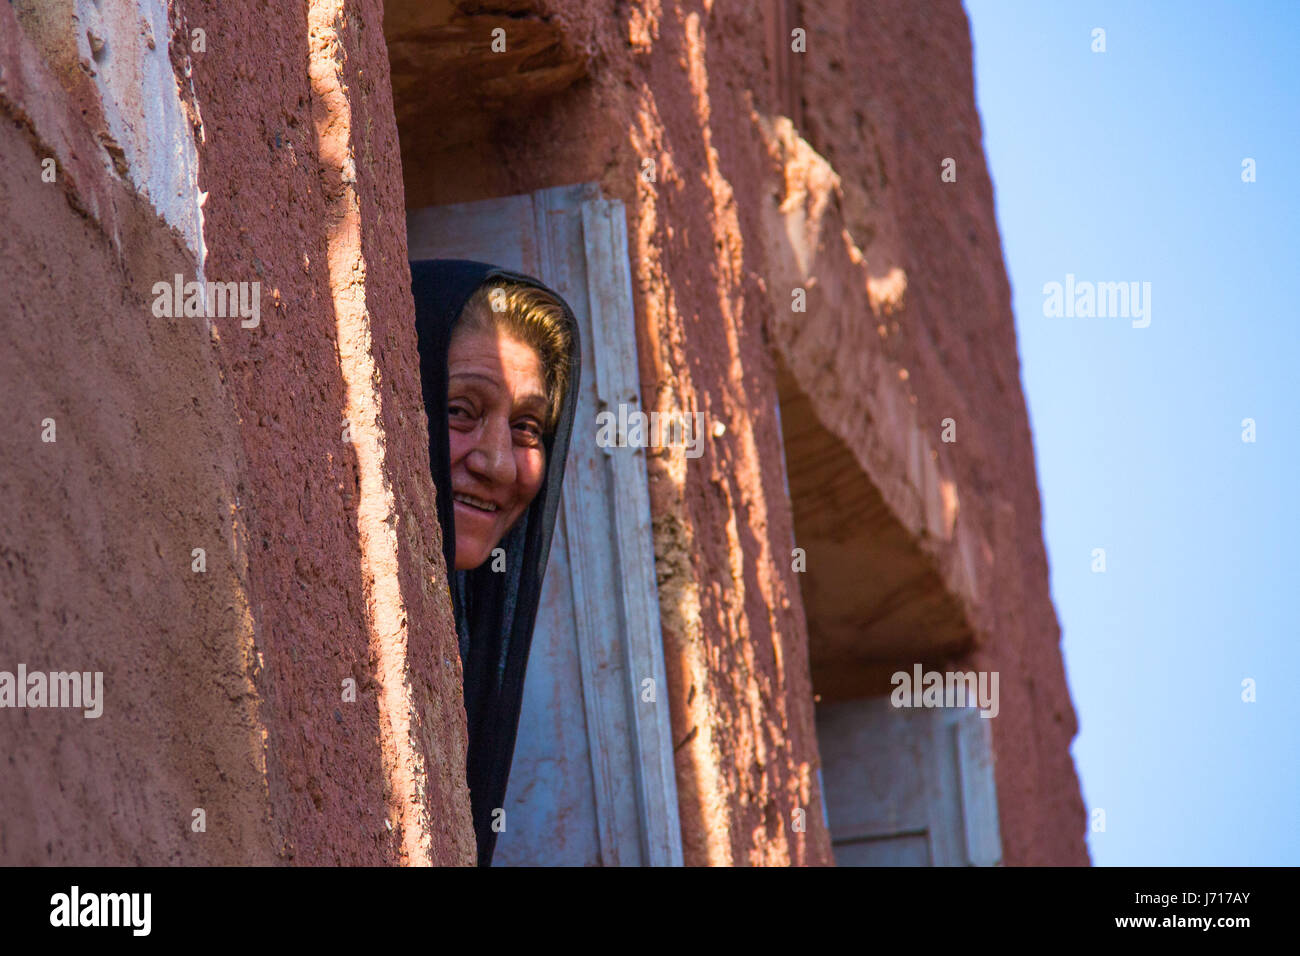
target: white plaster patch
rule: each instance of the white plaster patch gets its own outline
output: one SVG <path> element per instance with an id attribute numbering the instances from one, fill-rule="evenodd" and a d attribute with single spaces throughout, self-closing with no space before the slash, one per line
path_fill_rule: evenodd
<path id="1" fill-rule="evenodd" d="M 181 100 L 179 82 L 169 58 L 168 0 L 76 0 L 77 42 L 81 58 L 93 68 L 108 127 L 127 169 L 126 175 L 138 191 L 149 200 L 162 218 L 178 230 L 197 260 L 201 282 L 204 256 L 201 199 L 197 184 L 198 156 L 193 133 Z"/>

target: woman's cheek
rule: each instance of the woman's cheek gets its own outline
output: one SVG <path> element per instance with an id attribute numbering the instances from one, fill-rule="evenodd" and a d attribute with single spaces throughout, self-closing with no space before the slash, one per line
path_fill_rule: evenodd
<path id="1" fill-rule="evenodd" d="M 544 479 L 545 465 L 545 458 L 543 449 L 525 449 L 526 460 L 519 465 L 521 481 L 521 488 L 526 504 L 530 504 L 539 491 Z"/>
<path id="2" fill-rule="evenodd" d="M 454 426 L 449 428 L 448 432 L 450 460 L 453 465 L 463 458 L 468 448 L 468 438 L 465 432 Z"/>

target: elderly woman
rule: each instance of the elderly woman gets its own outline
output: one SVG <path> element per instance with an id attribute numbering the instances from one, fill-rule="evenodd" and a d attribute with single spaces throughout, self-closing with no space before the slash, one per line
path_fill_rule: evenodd
<path id="1" fill-rule="evenodd" d="M 428 420 L 430 457 L 463 666 L 469 744 L 467 767 L 479 865 L 490 865 L 495 843 L 494 810 L 502 809 L 518 724 L 525 670 L 558 505 L 578 386 L 580 357 L 576 320 L 564 299 L 533 278 L 465 259 L 411 262 L 424 400 Z"/>

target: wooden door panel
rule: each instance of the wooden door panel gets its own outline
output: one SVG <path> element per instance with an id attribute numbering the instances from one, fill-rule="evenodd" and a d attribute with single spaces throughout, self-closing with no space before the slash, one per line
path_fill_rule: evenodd
<path id="1" fill-rule="evenodd" d="M 894 709 L 887 696 L 826 703 L 817 705 L 817 724 L 827 816 L 836 863 L 843 866 L 998 865 L 1001 856 L 989 721 L 974 708 Z"/>

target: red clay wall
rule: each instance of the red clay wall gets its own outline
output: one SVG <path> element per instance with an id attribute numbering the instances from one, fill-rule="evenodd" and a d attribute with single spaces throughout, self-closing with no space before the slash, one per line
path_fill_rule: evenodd
<path id="1" fill-rule="evenodd" d="M 3 658 L 0 668 L 104 670 L 106 704 L 99 720 L 52 710 L 1 711 L 9 768 L 0 778 L 0 859 L 7 863 L 473 863 L 474 845 L 464 773 L 465 732 L 459 668 L 427 459 L 405 245 L 402 192 L 378 1 L 285 5 L 173 2 L 171 59 L 186 91 L 198 154 L 208 280 L 261 282 L 261 323 L 251 330 L 232 318 L 158 319 L 151 313 L 151 285 L 178 272 L 194 280 L 198 257 L 105 158 L 92 83 L 51 72 L 6 5 L 0 5 L 0 157 L 0 285 L 5 303 L 3 471 L 0 499 Z M 59 158 L 58 182 L 39 181 L 44 156 Z M 57 420 L 57 442 L 40 442 L 45 417 Z M 206 548 L 206 573 L 190 570 L 194 547 Z M 190 827 L 195 807 L 206 808 L 206 833 Z M 206 31 L 205 52 L 187 42 L 197 27 Z M 342 699 L 348 677 L 358 684 L 355 704 Z"/>
<path id="2" fill-rule="evenodd" d="M 1000 672 L 1001 712 L 993 725 L 1003 852 L 1007 864 L 1087 864 L 1086 815 L 1069 747 L 1077 729 L 1060 650 L 1060 631 L 1050 594 L 1032 441 L 1020 377 L 1011 299 L 974 95 L 969 22 L 958 2 L 816 3 L 818 29 L 808 31 L 824 54 L 803 60 L 803 137 L 841 176 L 838 222 L 861 246 L 868 285 L 856 308 L 875 317 L 836 341 L 840 354 L 878 353 L 896 371 L 944 479 L 954 482 L 959 514 L 954 542 L 926 542 L 959 594 L 975 631 L 975 649 L 955 666 Z M 956 442 L 940 441 L 943 420 L 956 423 Z M 956 182 L 942 181 L 942 162 L 955 159 Z M 966 547 L 973 573 L 963 567 L 958 545 Z M 845 435 L 860 429 L 859 421 L 840 423 Z"/>

